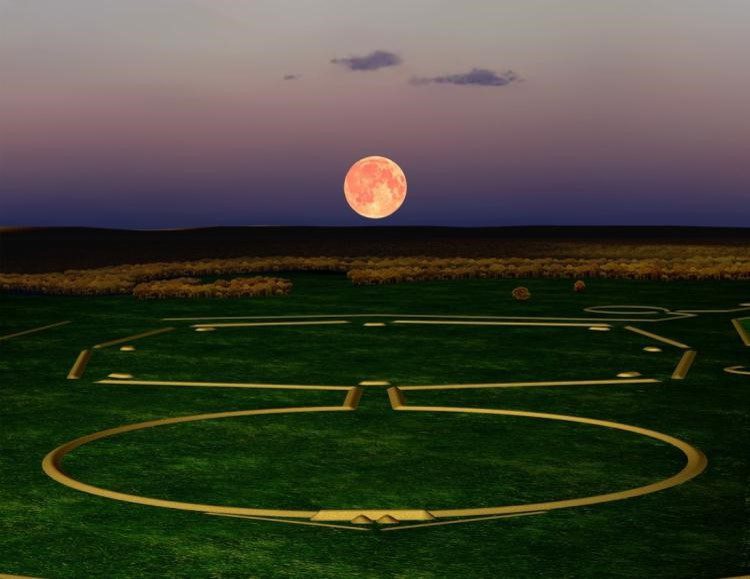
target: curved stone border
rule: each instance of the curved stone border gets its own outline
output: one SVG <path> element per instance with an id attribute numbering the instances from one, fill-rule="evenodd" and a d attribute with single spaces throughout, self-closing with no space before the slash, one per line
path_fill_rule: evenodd
<path id="1" fill-rule="evenodd" d="M 414 406 L 406 405 L 402 392 L 393 392 L 389 391 L 393 408 L 398 411 L 435 412 L 455 412 L 515 416 L 587 424 L 635 433 L 664 442 L 680 450 L 686 458 L 686 464 L 679 472 L 665 479 L 643 486 L 616 492 L 564 500 L 515 505 L 481 508 L 447 509 L 430 509 L 431 514 L 436 517 L 466 517 L 525 513 L 583 506 L 626 499 L 645 495 L 679 485 L 695 477 L 707 467 L 707 459 L 701 451 L 686 442 L 666 434 L 652 430 L 616 422 L 575 416 L 525 411 L 458 407 Z"/>
<path id="2" fill-rule="evenodd" d="M 354 410 L 355 406 L 342 405 L 338 406 L 296 407 L 220 412 L 153 420 L 112 428 L 78 438 L 61 445 L 46 455 L 42 463 L 42 470 L 54 480 L 68 487 L 90 494 L 106 498 L 151 506 L 215 514 L 261 516 L 268 517 L 312 518 L 318 511 L 247 508 L 184 502 L 167 500 L 124 493 L 88 484 L 74 478 L 65 473 L 61 465 L 63 458 L 70 452 L 87 443 L 129 432 L 165 425 L 216 419 L 248 416 L 305 412 L 333 412 Z"/>
<path id="3" fill-rule="evenodd" d="M 397 387 L 388 388 L 388 395 L 394 411 L 472 413 L 521 417 L 586 424 L 634 433 L 664 442 L 680 450 L 686 458 L 686 464 L 679 472 L 667 478 L 647 485 L 610 493 L 548 502 L 458 509 L 328 509 L 315 511 L 238 507 L 175 501 L 124 493 L 96 486 L 77 480 L 64 472 L 61 465 L 65 455 L 85 444 L 124 433 L 165 425 L 216 419 L 261 415 L 314 412 L 355 411 L 362 389 L 350 388 L 343 405 L 337 406 L 294 407 L 212 413 L 154 420 L 109 429 L 75 439 L 56 448 L 45 457 L 42 464 L 44 472 L 59 483 L 83 492 L 111 499 L 158 507 L 201 512 L 208 514 L 247 517 L 272 517 L 282 519 L 306 519 L 310 521 L 375 521 L 379 519 L 426 521 L 436 518 L 451 518 L 505 515 L 535 512 L 597 504 L 641 496 L 679 485 L 695 477 L 705 469 L 707 460 L 703 453 L 688 443 L 666 434 L 635 426 L 610 421 L 574 416 L 526 411 L 462 407 L 410 406 L 405 404 L 403 392 Z"/>
<path id="4" fill-rule="evenodd" d="M 724 368 L 724 371 L 731 374 L 744 375 L 750 375 L 750 370 L 744 368 L 747 368 L 742 365 L 735 365 L 737 366 L 732 366 Z"/>

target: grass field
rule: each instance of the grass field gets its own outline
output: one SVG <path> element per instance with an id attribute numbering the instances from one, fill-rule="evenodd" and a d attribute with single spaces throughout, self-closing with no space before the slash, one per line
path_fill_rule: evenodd
<path id="1" fill-rule="evenodd" d="M 728 577 L 750 572 L 748 512 L 750 376 L 725 373 L 725 366 L 750 366 L 750 353 L 730 321 L 748 312 L 605 314 L 583 312 L 584 307 L 623 304 L 680 309 L 731 309 L 750 300 L 747 284 L 736 282 L 650 282 L 594 280 L 584 294 L 574 294 L 566 280 L 470 280 L 373 287 L 351 285 L 343 275 L 286 274 L 295 283 L 291 296 L 245 300 L 138 301 L 129 296 L 92 298 L 0 296 L 0 336 L 68 320 L 72 323 L 0 342 L 0 572 L 43 577 L 221 576 L 234 577 L 520 577 L 543 576 L 626 577 Z M 683 484 L 641 497 L 526 516 L 417 528 L 344 524 L 330 528 L 218 516 L 124 502 L 80 492 L 54 481 L 41 470 L 44 455 L 67 441 L 112 427 L 169 417 L 280 407 L 340 406 L 347 391 L 239 389 L 96 383 L 112 372 L 132 374 L 136 380 L 355 386 L 364 381 L 385 381 L 404 388 L 407 405 L 516 410 L 594 418 L 654 430 L 685 441 L 707 455 L 708 469 Z M 124 493 L 190 503 L 280 509 L 455 509 L 553 501 L 625 490 L 667 478 L 681 469 L 686 459 L 675 447 L 639 434 L 577 423 L 465 412 L 395 412 L 383 386 L 366 386 L 356 411 L 267 414 L 170 424 L 97 440 L 72 451 L 63 461 L 64 471 L 80 481 Z M 416 316 L 519 316 L 531 318 L 586 318 L 583 326 L 484 326 L 392 323 Z M 349 323 L 326 325 L 226 327 L 198 334 L 190 325 L 205 322 L 161 318 L 306 315 Z M 409 390 L 413 386 L 510 382 L 616 380 L 620 372 L 637 372 L 655 382 L 442 390 Z M 65 379 L 79 352 L 100 342 L 170 326 L 175 331 L 131 341 L 136 351 L 120 352 L 119 345 L 95 350 L 82 379 Z M 684 380 L 670 378 L 685 350 L 624 329 L 630 324 L 688 345 L 698 355 Z M 510 299 L 510 290 L 520 283 L 530 288 L 533 300 L 521 304 Z M 610 319 L 611 331 L 589 331 L 589 323 Z"/>

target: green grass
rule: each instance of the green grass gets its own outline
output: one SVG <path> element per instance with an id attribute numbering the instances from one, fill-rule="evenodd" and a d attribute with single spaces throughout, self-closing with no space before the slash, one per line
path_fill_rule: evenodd
<path id="1" fill-rule="evenodd" d="M 574 294 L 567 280 L 476 280 L 356 288 L 340 275 L 289 274 L 295 285 L 292 296 L 257 300 L 139 302 L 129 297 L 83 298 L 0 296 L 0 335 L 70 318 L 73 324 L 0 343 L 0 572 L 55 577 L 207 576 L 212 577 L 519 577 L 542 576 L 629 577 L 724 577 L 748 572 L 747 490 L 750 378 L 722 372 L 726 365 L 750 365 L 750 355 L 729 321 L 738 314 L 710 314 L 643 327 L 690 344 L 699 354 L 686 381 L 668 380 L 681 352 L 665 344 L 658 355 L 641 351 L 651 341 L 617 327 L 607 334 L 576 328 L 390 326 L 366 329 L 359 318 L 345 326 L 237 328 L 195 334 L 186 322 L 161 322 L 166 316 L 347 314 L 367 313 L 538 316 L 581 316 L 589 305 L 637 304 L 679 308 L 723 308 L 750 301 L 746 284 L 727 282 L 662 283 L 592 280 L 586 294 Z M 43 456 L 62 442 L 110 427 L 157 418 L 267 407 L 341 404 L 344 392 L 274 391 L 111 386 L 93 383 L 111 372 L 129 372 L 141 379 L 239 381 L 352 385 L 371 378 L 404 385 L 501 381 L 611 378 L 620 371 L 636 371 L 664 382 L 656 384 L 407 392 L 407 403 L 513 409 L 592 417 L 646 427 L 684 439 L 707 453 L 709 469 L 684 485 L 639 498 L 536 516 L 386 533 L 362 533 L 217 517 L 123 503 L 81 493 L 53 482 L 39 468 Z M 362 507 L 433 508 L 488 506 L 576 497 L 647 484 L 678 471 L 684 459 L 673 447 L 629 433 L 577 424 L 488 415 L 392 412 L 382 388 L 368 388 L 356 412 L 244 417 L 157 427 L 91 443 L 73 452 L 65 461 L 67 471 L 84 481 L 126 492 L 186 501 L 239 506 L 304 509 Z M 177 331 L 133 342 L 138 350 L 126 354 L 115 347 L 96 352 L 82 381 L 64 379 L 78 351 L 93 344 L 169 324 Z M 514 303 L 508 292 L 522 283 L 534 294 L 529 303 Z"/>
<path id="2" fill-rule="evenodd" d="M 113 348 L 97 352 L 89 369 L 101 377 L 112 371 L 127 372 L 145 380 L 186 380 L 353 385 L 363 380 L 387 380 L 395 384 L 445 384 L 467 382 L 480 382 L 614 378 L 618 371 L 637 370 L 667 378 L 673 370 L 675 356 L 643 354 L 643 338 L 621 329 L 614 332 L 593 332 L 577 327 L 518 327 L 409 325 L 365 328 L 361 319 L 353 318 L 349 325 L 222 328 L 212 333 L 194 333 L 184 321 L 177 331 L 136 342 L 137 353 L 127 354 Z M 537 360 L 540 350 L 544 358 Z"/>

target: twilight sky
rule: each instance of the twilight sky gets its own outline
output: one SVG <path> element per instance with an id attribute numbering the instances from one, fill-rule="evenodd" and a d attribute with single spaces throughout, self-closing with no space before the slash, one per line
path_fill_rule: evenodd
<path id="1" fill-rule="evenodd" d="M 670 224 L 750 226 L 750 0 L 222 0 L 0 0 L 0 225 L 87 225 L 140 228 L 254 224 L 377 225 Z M 370 222 L 349 210 L 341 186 L 350 164 L 366 155 L 387 155 L 404 168 L 410 186 L 405 204 L 391 219 Z"/>

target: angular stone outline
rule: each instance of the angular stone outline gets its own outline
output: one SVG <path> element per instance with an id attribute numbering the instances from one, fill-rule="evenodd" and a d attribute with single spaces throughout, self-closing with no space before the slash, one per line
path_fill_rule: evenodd
<path id="1" fill-rule="evenodd" d="M 298 326 L 321 325 L 331 325 L 350 324 L 351 322 L 347 320 L 322 320 L 318 321 L 295 321 L 273 322 L 247 322 L 225 323 L 214 323 L 194 324 L 190 326 L 193 328 L 214 328 L 249 327 L 280 326 Z"/>
<path id="2" fill-rule="evenodd" d="M 731 320 L 731 321 L 744 346 L 750 347 L 750 335 L 741 323 L 741 321 L 749 318 L 735 318 Z"/>
<path id="3" fill-rule="evenodd" d="M 624 327 L 626 330 L 643 335 L 657 341 L 683 349 L 690 349 L 690 346 L 683 343 L 660 335 L 629 325 Z"/>
<path id="4" fill-rule="evenodd" d="M 92 354 L 92 349 L 84 349 L 79 354 L 69 372 L 66 379 L 80 379 L 84 373 Z"/>
<path id="5" fill-rule="evenodd" d="M 600 328 L 612 328 L 610 324 L 586 322 L 545 322 L 523 321 L 503 321 L 449 320 L 428 320 L 396 319 L 391 322 L 392 324 L 413 325 L 459 325 L 482 326 L 521 326 L 534 327 L 538 326 L 547 327 L 573 327 Z"/>
<path id="6" fill-rule="evenodd" d="M 274 319 L 303 320 L 309 319 L 342 317 L 353 318 L 391 318 L 395 319 L 404 317 L 430 319 L 493 320 L 527 320 L 572 321 L 596 323 L 601 322 L 660 322 L 695 317 L 693 314 L 683 313 L 666 310 L 666 313 L 672 314 L 667 317 L 655 319 L 614 317 L 612 318 L 592 317 L 538 316 L 512 316 L 468 315 L 422 314 L 389 313 L 337 314 L 308 314 L 277 316 L 258 315 L 238 316 L 169 317 L 160 318 L 161 321 L 190 321 L 231 320 L 251 320 Z"/>
<path id="7" fill-rule="evenodd" d="M 143 338 L 161 334 L 173 331 L 175 327 L 167 327 L 148 331 L 122 338 L 115 339 L 102 343 L 94 345 L 92 349 L 101 349 L 115 345 Z"/>
<path id="8" fill-rule="evenodd" d="M 294 390 L 341 391 L 348 391 L 353 387 L 349 386 L 323 385 L 297 385 L 258 383 L 238 383 L 216 382 L 182 381 L 136 380 L 134 379 L 103 379 L 95 382 L 96 384 L 115 385 L 144 386 L 196 387 L 213 388 L 233 388 L 256 389 Z"/>
<path id="9" fill-rule="evenodd" d="M 584 380 L 554 381 L 520 382 L 508 382 L 464 384 L 428 385 L 421 385 L 399 386 L 399 390 L 406 391 L 445 390 L 474 389 L 503 388 L 536 387 L 577 386 L 591 386 L 625 384 L 648 384 L 661 383 L 661 380 L 650 378 L 627 378 L 623 379 Z"/>
<path id="10" fill-rule="evenodd" d="M 694 361 L 698 351 L 690 349 L 685 351 L 676 366 L 671 378 L 675 380 L 681 380 L 686 377 Z"/>
<path id="11" fill-rule="evenodd" d="M 89 348 L 82 350 L 77 357 L 67 375 L 67 379 L 78 379 L 82 378 L 92 355 L 94 350 L 101 349 L 115 345 L 173 331 L 175 327 L 167 327 L 148 331 L 122 338 L 115 339 L 105 342 L 97 344 Z"/>
<path id="12" fill-rule="evenodd" d="M 4 341 L 9 340 L 14 338 L 39 332 L 44 331 L 65 325 L 69 324 L 72 322 L 69 320 L 46 325 L 41 327 L 34 328 L 13 333 L 0 336 L 0 341 Z"/>

